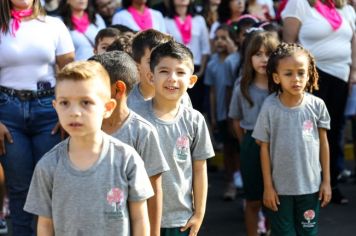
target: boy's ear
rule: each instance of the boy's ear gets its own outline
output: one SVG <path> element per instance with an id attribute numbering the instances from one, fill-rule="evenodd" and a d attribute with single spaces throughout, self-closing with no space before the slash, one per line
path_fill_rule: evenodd
<path id="1" fill-rule="evenodd" d="M 272 75 L 273 77 L 273 81 L 277 84 L 281 83 L 280 82 L 280 81 L 279 77 L 277 73 L 273 73 Z"/>
<path id="2" fill-rule="evenodd" d="M 117 103 L 115 99 L 112 98 L 110 99 L 105 103 L 105 107 L 104 116 L 103 118 L 105 119 L 110 117 L 116 107 Z"/>
<path id="3" fill-rule="evenodd" d="M 146 76 L 147 82 L 151 85 L 155 84 L 154 83 L 153 73 L 150 71 L 148 72 L 147 72 Z"/>
<path id="4" fill-rule="evenodd" d="M 199 78 L 195 75 L 191 75 L 190 78 L 189 84 L 188 88 L 193 88 L 193 87 L 197 81 L 198 79 Z"/>
<path id="5" fill-rule="evenodd" d="M 126 84 L 122 81 L 119 80 L 119 82 L 118 80 L 115 84 L 115 91 L 116 91 L 115 95 L 115 99 L 119 99 L 123 97 L 122 96 L 126 94 Z"/>
<path id="6" fill-rule="evenodd" d="M 97 48 L 95 46 L 93 50 L 94 55 L 98 54 L 97 53 Z"/>
<path id="7" fill-rule="evenodd" d="M 55 99 L 53 100 L 52 101 L 52 105 L 56 111 L 56 106 L 57 104 Z"/>

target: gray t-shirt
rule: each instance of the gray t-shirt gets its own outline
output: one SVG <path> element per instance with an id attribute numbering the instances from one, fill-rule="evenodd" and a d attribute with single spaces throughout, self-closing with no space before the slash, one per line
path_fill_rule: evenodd
<path id="1" fill-rule="evenodd" d="M 237 79 L 238 78 L 237 71 L 239 64 L 240 66 L 241 60 L 240 53 L 238 52 L 233 52 L 235 53 L 231 53 L 225 60 L 224 63 L 226 74 L 226 81 L 228 81 L 228 85 L 229 84 L 233 85 Z"/>
<path id="2" fill-rule="evenodd" d="M 204 160 L 214 156 L 214 152 L 205 120 L 202 114 L 192 108 L 181 105 L 175 120 L 169 121 L 164 121 L 157 118 L 154 114 L 152 106 L 152 100 L 148 100 L 141 108 L 139 114 L 144 117 L 156 127 L 160 140 L 161 148 L 168 163 L 170 170 L 162 174 L 162 188 L 164 193 L 163 198 L 163 211 L 161 227 L 166 228 L 179 227 L 184 226 L 193 214 L 192 187 L 193 176 L 192 161 L 197 160 Z"/>
<path id="3" fill-rule="evenodd" d="M 101 153 L 97 162 L 87 170 L 81 171 L 74 167 L 68 156 L 68 139 L 57 145 L 40 160 L 35 169 L 24 209 L 28 212 L 41 216 L 53 219 L 55 236 L 67 235 L 72 236 L 87 235 L 130 236 L 130 226 L 128 201 L 139 201 L 147 199 L 154 194 L 142 160 L 133 148 L 110 136 L 103 133 L 103 144 Z"/>
<path id="4" fill-rule="evenodd" d="M 144 101 L 151 100 L 149 99 L 145 99 L 141 93 L 139 89 L 139 83 L 138 83 L 136 84 L 135 84 L 132 90 L 129 94 L 127 99 L 127 103 L 128 107 L 134 111 L 135 111 L 139 110 L 141 106 L 146 102 Z M 181 102 L 181 103 L 189 107 L 192 107 L 192 103 L 190 98 L 187 92 L 186 91 L 182 97 Z"/>
<path id="5" fill-rule="evenodd" d="M 206 85 L 215 87 L 216 105 L 216 121 L 223 121 L 227 119 L 227 114 L 226 91 L 226 86 L 232 86 L 231 81 L 227 81 L 226 72 L 224 62 L 220 60 L 219 56 L 215 52 L 212 56 L 207 65 L 205 74 L 204 83 Z"/>
<path id="6" fill-rule="evenodd" d="M 306 92 L 301 105 L 291 108 L 285 107 L 274 93 L 266 98 L 259 115 L 252 136 L 258 140 L 269 143 L 273 183 L 276 190 L 279 195 L 298 195 L 314 193 L 318 191 L 320 186 L 321 180 L 320 153 L 320 144 L 318 128 L 330 129 L 330 118 L 324 102 L 320 99 Z"/>
<path id="7" fill-rule="evenodd" d="M 129 145 L 133 147 L 143 159 L 148 176 L 153 176 L 169 170 L 169 168 L 161 150 L 159 142 L 159 138 L 155 127 L 143 118 L 131 110 L 128 117 L 120 129 L 113 133 L 112 136 Z"/>
<path id="8" fill-rule="evenodd" d="M 248 130 L 253 130 L 259 113 L 263 103 L 265 99 L 268 95 L 268 89 L 262 89 L 252 84 L 249 88 L 249 93 L 251 98 L 254 104 L 253 104 L 252 108 L 246 99 L 242 94 L 241 90 L 239 85 L 234 88 L 230 104 L 228 117 L 234 119 L 240 120 L 240 124 L 241 128 Z"/>

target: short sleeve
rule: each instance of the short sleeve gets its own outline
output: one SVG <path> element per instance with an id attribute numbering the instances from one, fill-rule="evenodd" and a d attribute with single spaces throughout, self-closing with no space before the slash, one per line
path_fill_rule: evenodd
<path id="1" fill-rule="evenodd" d="M 330 117 L 328 111 L 324 102 L 325 101 L 320 100 L 319 118 L 317 122 L 318 129 L 319 128 L 330 129 Z"/>
<path id="2" fill-rule="evenodd" d="M 58 18 L 53 18 L 54 20 L 55 25 L 54 27 L 56 34 L 57 32 L 56 47 L 56 56 L 58 56 L 72 52 L 74 52 L 74 47 L 72 39 L 68 30 L 64 23 Z"/>
<path id="3" fill-rule="evenodd" d="M 210 62 L 209 62 L 206 68 L 206 70 L 204 74 L 204 84 L 210 86 L 216 85 L 215 84 L 214 77 L 214 73 L 211 67 L 212 63 Z"/>
<path id="4" fill-rule="evenodd" d="M 167 31 L 165 21 L 161 12 L 157 11 L 155 11 L 156 17 L 158 21 L 159 28 L 158 30 L 163 33 L 167 33 Z"/>
<path id="5" fill-rule="evenodd" d="M 105 28 L 106 26 L 105 22 L 102 17 L 98 14 L 94 15 L 96 16 L 96 22 L 95 22 L 97 26 L 98 29 L 100 30 Z"/>
<path id="6" fill-rule="evenodd" d="M 193 139 L 191 147 L 191 153 L 193 160 L 204 160 L 212 157 L 215 156 L 215 155 L 211 140 L 209 133 L 209 131 L 204 118 L 203 115 L 196 111 L 197 113 L 196 121 L 194 129 L 195 129 L 195 136 Z"/>
<path id="7" fill-rule="evenodd" d="M 128 200 L 131 201 L 140 201 L 145 200 L 153 196 L 154 194 L 149 178 L 145 169 L 144 164 L 141 158 L 136 152 L 132 152 L 127 168 L 127 175 L 129 187 Z"/>
<path id="8" fill-rule="evenodd" d="M 268 119 L 269 120 L 268 114 L 269 116 L 268 108 L 268 104 L 265 102 L 262 107 L 257 119 L 252 135 L 255 139 L 264 142 L 270 142 L 270 130 Z"/>
<path id="9" fill-rule="evenodd" d="M 43 216 L 48 218 L 52 218 L 52 199 L 53 179 L 53 175 L 48 172 L 52 169 L 45 165 L 44 166 L 42 159 L 37 165 L 34 172 L 30 186 L 25 205 L 24 210 L 28 212 L 39 216 Z"/>
<path id="10" fill-rule="evenodd" d="M 288 0 L 287 4 L 281 14 L 283 20 L 284 19 L 288 17 L 292 17 L 297 18 L 302 23 L 305 17 L 310 11 L 311 6 L 309 4 L 307 0 Z"/>
<path id="11" fill-rule="evenodd" d="M 210 48 L 209 34 L 207 26 L 205 20 L 202 16 L 194 16 L 199 18 L 199 24 L 201 28 L 200 42 L 202 55 L 206 55 L 211 53 Z"/>
<path id="12" fill-rule="evenodd" d="M 239 93 L 240 95 L 240 86 L 235 86 L 233 90 L 232 96 L 231 99 L 229 108 L 229 112 L 228 116 L 233 119 L 240 120 L 242 119 L 242 111 L 240 98 Z"/>

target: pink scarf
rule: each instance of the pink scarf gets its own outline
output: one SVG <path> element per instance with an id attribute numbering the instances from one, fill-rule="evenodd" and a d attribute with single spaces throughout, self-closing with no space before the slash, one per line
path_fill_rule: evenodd
<path id="1" fill-rule="evenodd" d="M 320 0 L 316 0 L 316 2 L 314 8 L 329 22 L 335 32 L 342 24 L 342 19 L 340 15 L 337 11 L 334 4 L 331 0 L 328 0 L 329 5 L 323 4 Z"/>
<path id="2" fill-rule="evenodd" d="M 81 33 L 85 33 L 90 24 L 89 18 L 87 13 L 85 11 L 83 15 L 81 18 L 79 18 L 73 15 L 71 16 L 71 20 L 73 24 L 74 29 Z"/>
<path id="3" fill-rule="evenodd" d="M 15 33 L 17 32 L 20 27 L 21 21 L 22 18 L 27 17 L 32 15 L 33 11 L 32 9 L 28 9 L 26 10 L 18 10 L 20 11 L 15 10 L 11 10 L 11 17 L 13 18 L 12 27 L 11 25 L 12 30 L 12 34 L 15 38 Z"/>
<path id="4" fill-rule="evenodd" d="M 184 21 L 182 22 L 179 16 L 175 16 L 174 19 L 176 25 L 178 29 L 179 30 L 184 44 L 186 45 L 191 41 L 192 21 L 192 17 L 191 15 L 187 15 Z"/>
<path id="5" fill-rule="evenodd" d="M 132 15 L 132 16 L 134 20 L 137 24 L 141 30 L 151 29 L 152 27 L 152 17 L 148 7 L 145 7 L 143 12 L 142 14 L 136 9 L 131 6 L 126 10 Z"/>

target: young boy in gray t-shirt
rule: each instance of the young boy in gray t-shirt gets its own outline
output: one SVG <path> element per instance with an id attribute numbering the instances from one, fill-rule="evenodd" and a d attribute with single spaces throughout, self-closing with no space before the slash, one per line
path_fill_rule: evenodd
<path id="1" fill-rule="evenodd" d="M 164 193 L 163 200 L 163 211 L 161 227 L 161 236 L 174 235 L 188 235 L 189 231 L 195 235 L 199 230 L 202 223 L 205 211 L 207 192 L 207 179 L 206 160 L 214 155 L 214 153 L 209 134 L 204 118 L 200 113 L 192 108 L 181 104 L 182 96 L 186 93 L 187 89 L 192 87 L 198 78 L 193 73 L 193 57 L 189 49 L 183 45 L 174 41 L 170 41 L 156 47 L 152 52 L 150 62 L 151 73 L 150 80 L 155 89 L 155 95 L 152 100 L 147 101 L 136 111 L 154 125 L 158 131 L 161 147 L 165 158 L 171 170 L 162 174 L 162 188 Z"/>
<path id="2" fill-rule="evenodd" d="M 146 170 L 155 193 L 155 195 L 147 201 L 151 230 L 151 236 L 159 235 L 162 212 L 162 197 L 161 174 L 169 169 L 168 165 L 164 157 L 160 147 L 158 135 L 154 126 L 143 118 L 128 108 L 127 103 L 127 98 L 138 79 L 138 73 L 135 62 L 127 53 L 119 51 L 110 51 L 100 55 L 96 55 L 89 59 L 101 63 L 107 71 L 110 77 L 111 83 L 111 96 L 116 100 L 117 105 L 110 118 L 103 120 L 102 130 L 123 142 L 131 146 L 136 150 L 143 160 L 145 165 Z"/>
<path id="3" fill-rule="evenodd" d="M 57 76 L 56 97 L 53 103 L 58 115 L 60 123 L 70 137 L 56 146 L 42 158 L 36 166 L 24 209 L 39 216 L 37 229 L 38 235 L 98 235 L 145 236 L 149 235 L 149 224 L 146 200 L 154 194 L 142 160 L 133 148 L 107 135 L 101 131 L 102 120 L 109 117 L 115 108 L 117 102 L 111 98 L 109 76 L 103 67 L 97 62 L 73 62 L 64 67 Z"/>

